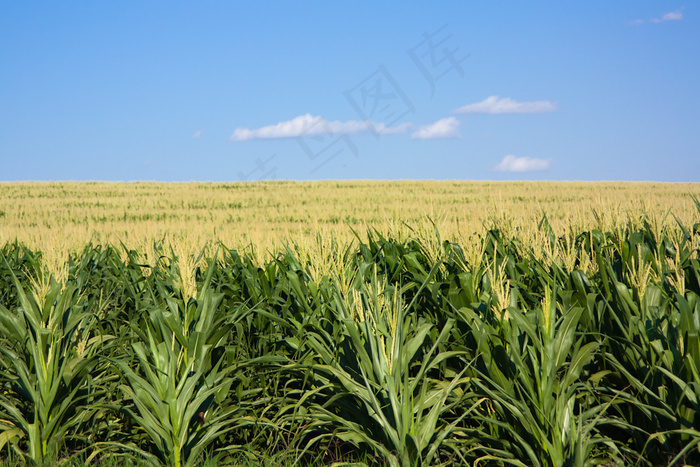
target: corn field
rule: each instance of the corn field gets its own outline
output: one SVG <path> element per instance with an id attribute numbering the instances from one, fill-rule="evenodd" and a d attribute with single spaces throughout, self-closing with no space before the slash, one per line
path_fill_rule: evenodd
<path id="1" fill-rule="evenodd" d="M 339 243 L 350 242 L 358 231 L 379 230 L 399 240 L 405 240 L 406 223 L 415 231 L 425 225 L 430 232 L 434 222 L 443 238 L 463 244 L 470 243 L 472 234 L 496 223 L 505 234 L 517 228 L 523 241 L 536 237 L 538 224 L 544 212 L 557 235 L 594 229 L 608 231 L 631 220 L 663 223 L 669 212 L 688 225 L 696 221 L 696 211 L 690 195 L 700 196 L 700 183 L 608 182 L 486 182 L 464 181 L 332 181 L 306 182 L 279 181 L 247 183 L 214 183 L 0 182 L 0 245 L 17 240 L 29 248 L 42 251 L 45 255 L 75 253 L 89 243 L 120 245 L 142 252 L 150 250 L 153 242 L 172 243 L 198 250 L 206 244 L 222 242 L 241 251 L 252 244 L 258 253 L 254 261 L 261 263 L 269 258 L 268 252 L 281 251 L 290 237 L 297 244 L 314 244 L 317 236 L 331 237 Z"/>
<path id="2" fill-rule="evenodd" d="M 122 246 L 93 244 L 53 262 L 16 241 L 3 245 L 0 266 L 0 460 L 13 464 L 134 464 L 178 466 L 209 465 L 324 465 L 348 463 L 397 466 L 442 465 L 552 466 L 700 464 L 700 222 L 657 223 L 650 219 L 557 234 L 543 215 L 534 242 L 496 223 L 459 242 L 441 239 L 439 228 L 401 239 L 370 229 L 345 244 L 319 235 L 314 255 L 291 242 L 261 263 L 249 254 L 220 243 L 195 255 L 155 241 L 146 252 Z"/>

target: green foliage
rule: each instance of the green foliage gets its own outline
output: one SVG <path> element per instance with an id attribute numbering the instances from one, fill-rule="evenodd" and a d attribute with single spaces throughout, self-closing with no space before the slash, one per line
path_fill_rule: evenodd
<path id="1" fill-rule="evenodd" d="M 331 241 L 314 255 L 294 244 L 260 266 L 252 255 L 226 249 L 212 258 L 170 254 L 155 244 L 147 262 L 141 252 L 91 246 L 68 258 L 64 267 L 47 268 L 48 259 L 15 243 L 3 246 L 0 267 L 0 461 L 24 464 L 52 463 L 197 465 L 282 464 L 496 465 L 581 466 L 596 464 L 700 464 L 700 227 L 659 228 L 648 222 L 617 226 L 613 231 L 589 230 L 558 238 L 545 218 L 540 224 L 540 250 L 530 240 L 492 228 L 471 245 L 442 242 L 437 234 L 398 241 L 373 232 L 343 249 Z"/>
<path id="2" fill-rule="evenodd" d="M 52 277 L 46 280 L 43 292 L 37 284 L 32 294 L 27 294 L 15 275 L 11 272 L 19 302 L 13 311 L 0 304 L 0 386 L 3 390 L 0 394 L 0 448 L 7 444 L 20 456 L 38 464 L 56 457 L 66 442 L 86 441 L 87 426 L 95 411 L 90 405 L 100 396 L 98 387 L 107 376 L 105 361 L 100 359 L 100 352 L 113 337 L 96 331 L 94 324 L 100 310 L 93 301 L 80 294 L 79 290 L 73 283 L 59 284 Z"/>

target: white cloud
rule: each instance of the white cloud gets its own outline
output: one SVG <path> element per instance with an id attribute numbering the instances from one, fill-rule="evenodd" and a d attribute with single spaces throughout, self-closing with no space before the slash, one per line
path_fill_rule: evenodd
<path id="1" fill-rule="evenodd" d="M 370 132 L 382 134 L 389 134 L 404 133 L 410 129 L 410 123 L 404 123 L 394 127 L 387 127 L 382 123 L 376 123 L 369 121 L 328 121 L 320 116 L 313 116 L 307 113 L 287 121 L 255 129 L 243 128 L 236 128 L 230 138 L 233 141 L 244 141 L 258 139 L 292 138 L 304 135 L 313 135 L 330 133 L 347 134 Z"/>
<path id="2" fill-rule="evenodd" d="M 513 155 L 508 155 L 494 168 L 498 171 L 509 172 L 520 172 L 541 171 L 548 170 L 551 163 L 551 159 L 541 159 L 525 157 L 517 157 Z"/>
<path id="3" fill-rule="evenodd" d="M 201 136 L 203 132 L 202 130 L 197 130 L 192 136 L 192 138 L 197 138 L 201 137 Z"/>
<path id="4" fill-rule="evenodd" d="M 446 117 L 431 124 L 422 126 L 412 134 L 411 139 L 425 139 L 448 138 L 454 138 L 459 137 L 459 133 L 458 129 L 460 122 L 454 117 Z"/>
<path id="5" fill-rule="evenodd" d="M 517 102 L 509 98 L 499 98 L 499 96 L 491 96 L 479 103 L 469 104 L 455 110 L 454 113 L 479 113 L 494 114 L 517 113 L 534 113 L 549 112 L 557 110 L 556 104 L 550 101 L 541 101 Z"/>
<path id="6" fill-rule="evenodd" d="M 660 23 L 666 21 L 682 20 L 683 16 L 681 10 L 679 10 L 681 9 L 666 13 L 660 18 L 655 18 L 651 20 L 654 23 Z"/>
<path id="7" fill-rule="evenodd" d="M 655 24 L 657 24 L 668 21 L 678 21 L 683 19 L 682 8 L 666 13 L 659 18 L 653 18 L 648 21 Z M 636 19 L 630 22 L 631 25 L 640 25 L 646 23 L 646 21 L 641 19 Z"/>

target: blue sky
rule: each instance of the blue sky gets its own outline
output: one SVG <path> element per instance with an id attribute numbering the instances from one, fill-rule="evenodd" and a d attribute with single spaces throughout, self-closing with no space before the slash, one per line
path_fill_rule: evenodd
<path id="1" fill-rule="evenodd" d="M 180 1 L 4 2 L 0 6 L 0 180 L 221 181 L 272 179 L 640 180 L 700 182 L 700 17 L 696 2 L 624 1 L 476 2 L 267 2 Z"/>

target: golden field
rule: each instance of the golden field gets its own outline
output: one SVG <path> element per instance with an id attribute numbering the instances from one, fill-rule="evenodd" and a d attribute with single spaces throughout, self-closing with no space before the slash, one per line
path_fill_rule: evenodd
<path id="1" fill-rule="evenodd" d="M 342 243 L 353 240 L 353 231 L 361 234 L 369 228 L 400 238 L 433 230 L 433 222 L 444 239 L 465 241 L 474 234 L 494 225 L 526 236 L 535 231 L 544 213 L 558 236 L 593 228 L 609 231 L 646 216 L 660 225 L 676 224 L 673 215 L 686 224 L 695 223 L 698 216 L 691 196 L 700 196 L 700 184 L 637 183 L 627 182 L 492 182 L 446 181 L 324 181 L 318 182 L 193 183 L 26 182 L 0 183 L 0 245 L 17 240 L 33 249 L 65 253 L 81 249 L 87 244 L 121 244 L 139 250 L 155 241 L 164 240 L 196 249 L 220 241 L 232 249 L 254 246 L 261 258 L 289 242 L 304 245 L 321 237 Z"/>

